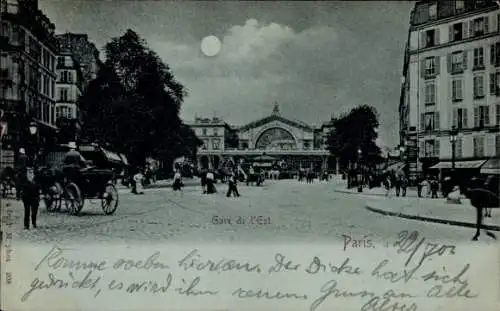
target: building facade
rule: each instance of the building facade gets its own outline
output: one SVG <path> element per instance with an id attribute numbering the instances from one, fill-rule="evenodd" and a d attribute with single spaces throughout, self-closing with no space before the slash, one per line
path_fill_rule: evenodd
<path id="1" fill-rule="evenodd" d="M 269 116 L 242 126 L 231 125 L 218 118 L 196 118 L 195 122 L 188 124 L 194 129 L 195 133 L 203 142 L 197 153 L 197 164 L 200 169 L 218 169 L 230 162 L 234 165 L 241 162 L 250 162 L 263 160 L 269 164 L 280 163 L 282 168 L 290 170 L 307 169 L 312 168 L 316 170 L 327 169 L 335 170 L 335 166 L 326 147 L 326 137 L 331 128 L 331 122 L 326 123 L 319 127 L 315 127 L 300 121 L 291 120 L 281 116 L 278 105 L 276 103 L 273 110 Z"/>
<path id="2" fill-rule="evenodd" d="M 483 160 L 500 154 L 500 7 L 495 1 L 417 1 L 411 15 L 410 28 L 406 48 L 399 110 L 401 143 L 407 146 L 407 159 L 411 173 L 417 174 L 439 163 L 451 162 L 453 154 L 451 146 L 455 145 L 455 161 L 466 168 L 468 160 L 474 166 L 473 160 Z M 453 144 L 449 135 L 458 131 Z"/>
<path id="3" fill-rule="evenodd" d="M 82 94 L 84 86 L 84 77 L 80 65 L 69 49 L 67 49 L 63 46 L 61 46 L 57 59 L 56 69 L 57 73 L 56 93 L 55 116 L 55 121 L 62 117 L 69 119 L 79 119 L 79 113 L 77 103 L 78 100 Z"/>
<path id="4" fill-rule="evenodd" d="M 66 34 L 60 34 L 56 36 L 61 48 L 72 55 L 74 59 L 80 66 L 82 72 L 83 82 L 83 86 L 85 89 L 89 82 L 96 78 L 101 64 L 99 56 L 99 52 L 94 43 L 90 42 L 87 34 L 64 33 Z"/>
<path id="5" fill-rule="evenodd" d="M 1 28 L 0 49 L 0 93 L 1 109 L 3 113 L 3 124 L 6 129 L 2 138 L 2 166 L 11 165 L 14 160 L 14 152 L 23 142 L 27 125 L 19 116 L 28 115 L 34 118 L 40 125 L 39 135 L 42 141 L 54 134 L 55 128 L 50 125 L 54 123 L 55 89 L 55 83 L 56 75 L 55 68 L 57 48 L 57 42 L 54 37 L 55 25 L 39 10 L 37 1 L 5 0 L 0 0 Z"/>

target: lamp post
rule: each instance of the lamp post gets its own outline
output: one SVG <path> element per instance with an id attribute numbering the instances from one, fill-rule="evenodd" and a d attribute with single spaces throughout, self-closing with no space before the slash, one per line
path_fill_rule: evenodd
<path id="1" fill-rule="evenodd" d="M 400 159 L 403 163 L 404 159 L 404 152 L 406 151 L 406 147 L 404 145 L 401 145 L 400 147 L 399 145 Z"/>
<path id="2" fill-rule="evenodd" d="M 358 173 L 357 177 L 358 185 L 358 192 L 362 192 L 362 186 L 363 188 L 362 180 L 361 163 L 362 150 L 359 147 L 357 151 L 358 157 Z"/>
<path id="3" fill-rule="evenodd" d="M 37 137 L 38 130 L 38 126 L 35 122 L 31 122 L 29 126 L 30 138 L 31 144 L 30 148 L 32 153 L 32 160 L 35 167 L 37 163 L 38 146 Z"/>
<path id="4" fill-rule="evenodd" d="M 455 169 L 455 148 L 457 139 L 458 131 L 455 127 L 456 126 L 453 126 L 450 132 L 450 137 L 449 137 L 452 147 L 452 171 L 456 170 Z"/>

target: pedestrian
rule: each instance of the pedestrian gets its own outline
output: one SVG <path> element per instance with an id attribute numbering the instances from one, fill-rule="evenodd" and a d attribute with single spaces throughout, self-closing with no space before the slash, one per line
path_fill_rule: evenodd
<path id="1" fill-rule="evenodd" d="M 418 178 L 417 183 L 417 192 L 419 199 L 422 195 L 423 180 L 422 178 Z"/>
<path id="2" fill-rule="evenodd" d="M 182 178 L 180 171 L 178 169 L 175 171 L 173 185 L 173 190 L 176 191 L 180 191 L 182 197 L 183 194 L 182 189 L 183 185 Z"/>
<path id="3" fill-rule="evenodd" d="M 24 180 L 25 175 L 26 177 L 26 172 L 29 160 L 27 156 L 24 148 L 20 148 L 18 158 L 16 164 L 15 176 L 16 190 L 16 199 L 21 200 L 22 187 L 22 183 Z"/>
<path id="4" fill-rule="evenodd" d="M 136 174 L 134 174 L 133 179 L 132 191 L 131 191 L 133 194 L 140 195 L 144 194 L 143 190 L 143 186 L 144 176 L 139 168 L 138 170 L 137 168 Z"/>
<path id="5" fill-rule="evenodd" d="M 216 193 L 215 182 L 215 177 L 213 172 L 212 171 L 208 171 L 206 175 L 207 187 L 207 194 L 211 194 Z"/>
<path id="6" fill-rule="evenodd" d="M 384 186 L 386 190 L 386 194 L 384 195 L 389 196 L 392 185 L 390 176 L 391 175 L 387 174 L 384 180 Z"/>
<path id="7" fill-rule="evenodd" d="M 239 197 L 240 195 L 237 188 L 237 180 L 235 174 L 232 172 L 231 171 L 228 181 L 228 190 L 226 196 L 229 197 L 230 197 L 232 193 L 234 195 L 232 196 Z"/>
<path id="8" fill-rule="evenodd" d="M 406 175 L 402 175 L 401 178 L 402 197 L 406 197 L 408 182 L 408 177 L 407 179 Z"/>
<path id="9" fill-rule="evenodd" d="M 39 204 L 39 194 L 41 188 L 38 181 L 35 176 L 35 172 L 34 165 L 28 162 L 23 174 L 19 176 L 20 180 L 21 193 L 21 197 L 24 207 L 24 228 L 29 231 L 30 227 L 30 219 L 32 227 L 37 229 L 37 216 Z"/>
<path id="10" fill-rule="evenodd" d="M 421 196 L 424 197 L 429 197 L 430 195 L 430 183 L 429 178 L 427 175 L 421 182 Z"/>
<path id="11" fill-rule="evenodd" d="M 207 182 L 207 172 L 204 170 L 201 171 L 201 175 L 200 177 L 201 181 L 202 193 L 205 194 L 207 193 L 207 188 L 206 190 Z"/>
<path id="12" fill-rule="evenodd" d="M 394 180 L 394 184 L 396 193 L 397 198 L 398 197 L 400 196 L 401 188 L 401 181 L 398 175 Z"/>
<path id="13" fill-rule="evenodd" d="M 439 183 L 435 176 L 431 180 L 430 184 L 431 192 L 431 198 L 438 198 Z"/>

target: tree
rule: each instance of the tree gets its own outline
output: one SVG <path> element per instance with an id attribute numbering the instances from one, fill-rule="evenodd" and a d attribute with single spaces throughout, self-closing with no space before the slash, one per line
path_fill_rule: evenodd
<path id="1" fill-rule="evenodd" d="M 187 153 L 191 154 L 202 144 L 190 128 L 183 124 L 179 117 L 179 113 L 183 100 L 187 93 L 183 85 L 177 81 L 167 65 L 163 63 L 159 56 L 147 47 L 146 43 L 133 30 L 128 30 L 121 37 L 113 38 L 105 47 L 106 60 L 100 70 L 96 79 L 90 83 L 79 103 L 82 111 L 84 127 L 84 135 L 89 140 L 111 143 L 112 148 L 127 155 L 132 165 L 141 165 L 147 157 L 155 157 L 163 160 L 177 157 Z"/>
<path id="2" fill-rule="evenodd" d="M 362 151 L 361 155 L 363 164 L 370 166 L 379 162 L 381 157 L 381 150 L 376 144 L 376 140 L 378 135 L 376 130 L 379 125 L 377 112 L 375 108 L 367 105 L 363 105 L 353 109 L 349 112 L 337 118 L 332 120 L 333 128 L 330 132 L 327 139 L 328 150 L 337 157 L 341 167 L 346 168 L 352 163 L 357 161 L 358 157 L 358 148 Z"/>

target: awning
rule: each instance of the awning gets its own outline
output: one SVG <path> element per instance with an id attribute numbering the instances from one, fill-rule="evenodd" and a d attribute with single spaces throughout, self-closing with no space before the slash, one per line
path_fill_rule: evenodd
<path id="1" fill-rule="evenodd" d="M 122 163 L 122 160 L 120 156 L 116 153 L 110 151 L 103 148 L 101 148 L 102 151 L 105 155 L 108 160 L 115 162 Z"/>
<path id="2" fill-rule="evenodd" d="M 277 158 L 271 156 L 261 155 L 263 156 L 258 156 L 253 159 L 255 161 L 273 161 Z"/>
<path id="3" fill-rule="evenodd" d="M 455 161 L 455 168 L 460 169 L 467 169 L 478 168 L 482 166 L 486 161 L 487 160 L 473 160 L 471 161 Z M 452 162 L 450 161 L 442 161 L 431 167 L 429 168 L 432 169 L 451 169 L 452 167 Z"/>
<path id="4" fill-rule="evenodd" d="M 500 159 L 496 158 L 492 159 L 490 159 L 486 161 L 486 162 L 481 168 L 480 173 L 483 174 L 500 174 Z"/>
<path id="5" fill-rule="evenodd" d="M 385 170 L 386 171 L 398 171 L 404 168 L 406 164 L 402 162 L 398 162 L 393 164 L 392 164 L 388 166 Z"/>
<path id="6" fill-rule="evenodd" d="M 124 164 L 124 165 L 128 165 L 128 161 L 127 157 L 123 154 L 119 154 L 119 155 L 121 159 Z"/>
<path id="7" fill-rule="evenodd" d="M 254 166 L 257 167 L 272 167 L 272 163 L 254 163 Z"/>
<path id="8" fill-rule="evenodd" d="M 95 146 L 91 145 L 81 145 L 77 148 L 82 152 L 93 152 L 97 151 L 97 148 Z M 67 147 L 69 145 L 63 145 Z"/>

